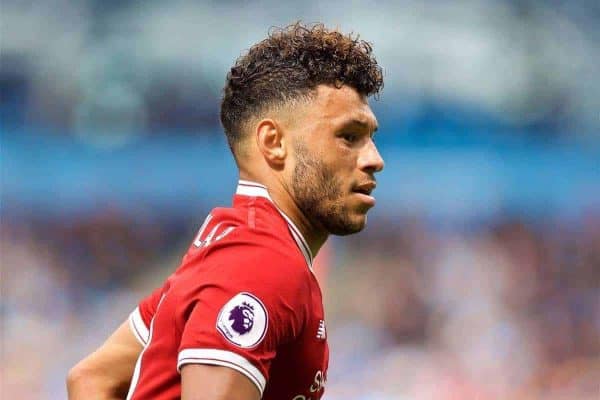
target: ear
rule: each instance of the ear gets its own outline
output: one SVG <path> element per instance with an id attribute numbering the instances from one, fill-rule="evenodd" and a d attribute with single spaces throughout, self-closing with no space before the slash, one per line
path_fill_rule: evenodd
<path id="1" fill-rule="evenodd" d="M 272 119 L 263 119 L 256 125 L 256 137 L 258 148 L 267 161 L 271 164 L 282 166 L 287 154 L 286 143 L 281 127 Z"/>

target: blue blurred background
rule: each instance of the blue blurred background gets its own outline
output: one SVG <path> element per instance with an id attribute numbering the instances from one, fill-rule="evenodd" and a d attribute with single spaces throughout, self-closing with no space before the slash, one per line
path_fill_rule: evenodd
<path id="1" fill-rule="evenodd" d="M 64 379 L 68 368 L 97 346 L 132 310 L 139 299 L 172 272 L 210 208 L 229 203 L 238 177 L 218 121 L 220 93 L 227 70 L 240 53 L 264 37 L 270 28 L 300 19 L 356 32 L 372 43 L 387 79 L 383 94 L 371 103 L 381 126 L 376 140 L 387 163 L 376 192 L 378 201 L 364 233 L 348 238 L 332 238 L 317 259 L 324 289 L 332 356 L 325 399 L 387 400 L 472 399 L 596 399 L 600 398 L 600 13 L 598 1 L 525 0 L 395 1 L 256 1 L 194 1 L 4 0 L 1 13 L 0 97 L 2 356 L 2 399 L 65 399 Z"/>

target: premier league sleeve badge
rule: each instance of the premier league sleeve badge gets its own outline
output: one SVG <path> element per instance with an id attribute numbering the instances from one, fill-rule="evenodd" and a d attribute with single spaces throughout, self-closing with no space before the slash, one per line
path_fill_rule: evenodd
<path id="1" fill-rule="evenodd" d="M 268 316 L 267 311 L 263 303 L 255 296 L 246 292 L 241 292 L 236 295 L 227 302 L 221 309 L 217 318 L 216 328 L 228 341 L 237 346 L 243 348 L 252 348 L 259 344 L 264 338 L 266 334 L 268 326 Z"/>

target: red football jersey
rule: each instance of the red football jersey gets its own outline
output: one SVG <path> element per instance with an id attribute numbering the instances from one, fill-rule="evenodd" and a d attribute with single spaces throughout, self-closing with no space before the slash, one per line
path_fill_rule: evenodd
<path id="1" fill-rule="evenodd" d="M 312 255 L 306 242 L 291 220 L 281 212 L 271 200 L 265 187 L 254 182 L 240 181 L 232 208 L 216 208 L 209 214 L 178 269 L 157 289 L 140 303 L 130 316 L 130 327 L 144 347 L 137 362 L 128 397 L 132 400 L 152 399 L 156 400 L 179 399 L 181 394 L 180 367 L 192 363 L 226 366 L 242 373 L 255 384 L 265 400 L 317 400 L 323 395 L 328 365 L 328 350 L 321 291 L 312 269 Z"/>

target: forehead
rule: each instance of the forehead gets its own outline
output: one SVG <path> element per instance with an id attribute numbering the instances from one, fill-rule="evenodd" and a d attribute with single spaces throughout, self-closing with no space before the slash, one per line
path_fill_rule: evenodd
<path id="1" fill-rule="evenodd" d="M 369 127 L 373 131 L 377 129 L 377 121 L 375 116 L 368 104 L 366 97 L 361 95 L 354 89 L 348 86 L 343 86 L 339 88 L 327 85 L 319 85 L 311 108 L 311 114 L 323 122 L 327 122 L 336 125 L 342 125 L 353 121 Z"/>

